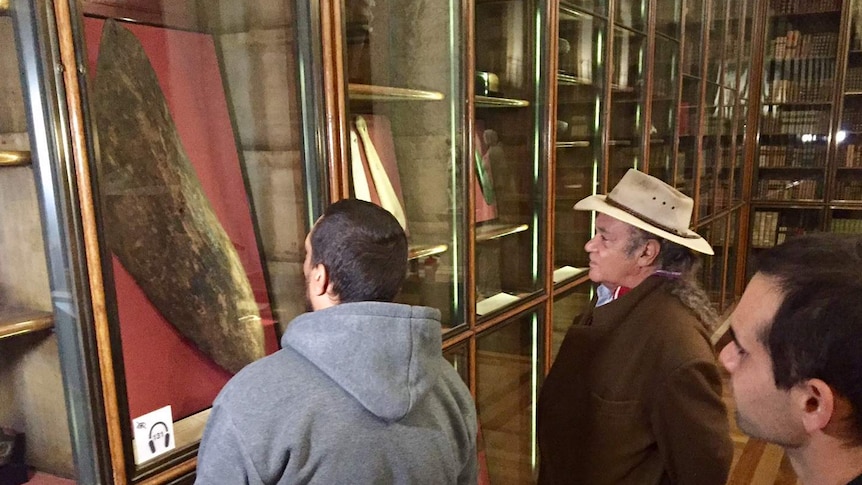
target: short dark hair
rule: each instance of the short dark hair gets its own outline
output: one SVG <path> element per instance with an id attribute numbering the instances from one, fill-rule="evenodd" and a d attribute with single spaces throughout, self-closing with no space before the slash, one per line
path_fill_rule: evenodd
<path id="1" fill-rule="evenodd" d="M 310 239 L 313 265 L 322 264 L 327 270 L 335 292 L 341 303 L 365 301 L 392 301 L 399 291 L 406 276 L 408 247 L 405 232 L 392 214 L 377 205 L 357 199 L 345 199 L 330 205 L 314 227 Z"/>
<path id="2" fill-rule="evenodd" d="M 794 237 L 784 243 L 762 253 L 756 259 L 757 272 L 775 281 L 783 295 L 782 301 L 771 324 L 759 336 L 771 356 L 776 387 L 787 389 L 808 379 L 815 378 L 823 380 L 839 395 L 848 400 L 852 408 L 851 422 L 848 435 L 854 443 L 862 445 L 862 354 L 859 350 L 862 337 L 862 237 L 822 233 Z"/>

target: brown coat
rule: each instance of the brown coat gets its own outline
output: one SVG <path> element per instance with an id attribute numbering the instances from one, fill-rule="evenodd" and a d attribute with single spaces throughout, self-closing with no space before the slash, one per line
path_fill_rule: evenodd
<path id="1" fill-rule="evenodd" d="M 628 484 L 644 485 L 661 484 L 723 485 L 727 479 L 733 451 L 726 410 L 721 399 L 721 382 L 707 333 L 696 317 L 668 292 L 665 278 L 652 276 L 619 299 L 588 312 L 567 334 L 541 392 L 538 405 L 538 435 L 540 456 L 539 483 Z"/>

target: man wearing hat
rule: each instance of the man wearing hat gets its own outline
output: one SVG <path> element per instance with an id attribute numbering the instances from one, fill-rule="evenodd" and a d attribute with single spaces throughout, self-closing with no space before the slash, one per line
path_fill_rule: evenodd
<path id="1" fill-rule="evenodd" d="M 631 169 L 607 196 L 590 196 L 578 202 L 574 209 L 596 211 L 596 235 L 584 245 L 590 256 L 589 276 L 598 285 L 595 305 L 569 329 L 541 392 L 538 405 L 539 483 L 630 484 L 672 484 L 724 485 L 727 479 L 733 452 L 726 411 L 721 398 L 721 382 L 708 331 L 717 318 L 704 291 L 696 284 L 697 253 L 714 254 L 708 242 L 689 229 L 693 200 L 660 180 Z"/>

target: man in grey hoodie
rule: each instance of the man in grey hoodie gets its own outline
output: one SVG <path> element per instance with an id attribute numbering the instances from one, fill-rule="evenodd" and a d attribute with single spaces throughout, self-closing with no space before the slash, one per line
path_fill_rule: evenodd
<path id="1" fill-rule="evenodd" d="M 439 310 L 391 303 L 405 279 L 407 259 L 407 243 L 404 231 L 392 215 L 371 203 L 350 199 L 331 204 L 306 239 L 305 280 L 310 311 L 292 320 L 281 340 L 282 350 L 246 366 L 228 382 L 215 401 L 200 445 L 196 484 L 392 483 L 429 484 L 475 483 L 477 478 L 476 414 L 472 396 L 456 372 L 441 356 L 441 331 Z"/>

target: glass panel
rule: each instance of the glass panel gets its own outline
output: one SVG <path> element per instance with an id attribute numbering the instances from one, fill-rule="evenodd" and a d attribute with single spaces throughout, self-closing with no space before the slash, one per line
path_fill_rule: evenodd
<path id="1" fill-rule="evenodd" d="M 708 40 L 707 75 L 707 79 L 712 82 L 717 83 L 721 82 L 722 69 L 726 44 L 726 14 L 727 2 L 719 1 L 713 1 L 711 4 L 711 19 L 709 25 Z"/>
<path id="2" fill-rule="evenodd" d="M 701 63 L 701 54 L 703 47 L 703 19 L 704 13 L 703 4 L 703 0 L 685 0 L 685 17 L 683 47 L 683 73 L 700 77 Z"/>
<path id="3" fill-rule="evenodd" d="M 0 423 L 5 431 L 0 454 L 4 459 L 13 458 L 0 467 L 0 482 L 18 483 L 18 473 L 25 482 L 29 466 L 43 473 L 47 471 L 66 477 L 76 476 L 65 402 L 56 334 L 51 330 L 54 325 L 51 295 L 36 180 L 33 166 L 28 121 L 22 87 L 21 66 L 18 61 L 13 21 L 0 6 L 0 45 L 6 46 L 0 49 Z M 14 444 L 7 442 L 13 434 L 22 441 Z"/>
<path id="4" fill-rule="evenodd" d="M 561 0 L 560 4 L 562 8 L 568 9 L 571 6 L 603 16 L 607 16 L 608 3 L 607 0 Z"/>
<path id="5" fill-rule="evenodd" d="M 835 210 L 831 211 L 831 219 L 829 228 L 830 232 L 846 234 L 862 234 L 862 211 L 856 210 L 845 209 L 843 210 Z"/>
<path id="6" fill-rule="evenodd" d="M 469 377 L 470 373 L 469 364 L 469 342 L 465 341 L 465 342 L 449 347 L 443 351 L 443 357 L 453 366 L 464 381 L 469 387 Z"/>
<path id="7" fill-rule="evenodd" d="M 540 157 L 541 150 L 538 123 L 545 111 L 538 99 L 538 82 L 536 60 L 532 49 L 538 41 L 536 29 L 537 4 L 531 1 L 508 0 L 504 1 L 479 1 L 476 6 L 476 24 L 475 67 L 477 75 L 477 90 L 474 131 L 476 178 L 472 189 L 476 195 L 476 270 L 477 314 L 487 316 L 515 303 L 526 296 L 541 290 L 543 281 L 541 272 L 543 255 L 536 248 L 541 247 L 543 235 L 541 226 L 544 194 Z"/>
<path id="8" fill-rule="evenodd" d="M 851 18 L 851 37 L 843 90 L 843 111 L 841 123 L 835 139 L 838 145 L 835 163 L 836 168 L 835 185 L 830 199 L 837 201 L 862 201 L 862 26 L 858 14 L 854 13 Z M 858 1 L 850 2 L 855 13 L 862 7 Z"/>
<path id="9" fill-rule="evenodd" d="M 613 50 L 614 74 L 611 84 L 612 91 L 610 129 L 610 160 L 609 187 L 615 186 L 629 168 L 642 168 L 643 162 L 642 144 L 643 116 L 643 83 L 646 40 L 645 36 L 619 27 L 614 27 Z"/>
<path id="10" fill-rule="evenodd" d="M 463 304 L 464 255 L 459 245 L 461 235 L 456 228 L 464 227 L 462 187 L 457 167 L 460 155 L 455 142 L 459 137 L 460 95 L 457 31 L 452 19 L 458 5 L 453 2 L 427 2 L 420 0 L 378 0 L 374 2 L 350 0 L 345 2 L 346 58 L 348 93 L 350 184 L 352 195 L 377 203 L 395 214 L 407 229 L 410 247 L 410 272 L 398 302 L 436 307 L 441 310 L 444 330 L 464 323 Z M 511 87 L 503 77 L 503 90 Z M 499 136 L 502 146 L 508 142 Z"/>
<path id="11" fill-rule="evenodd" d="M 678 41 L 680 40 L 680 22 L 681 6 L 682 0 L 665 0 L 656 2 L 656 10 L 655 14 L 656 22 L 656 32 Z"/>
<path id="12" fill-rule="evenodd" d="M 841 16 L 837 5 L 825 6 L 821 3 L 795 2 L 770 5 L 766 36 L 767 47 L 764 77 L 763 109 L 760 119 L 760 141 L 758 147 L 758 166 L 755 172 L 753 198 L 764 200 L 822 200 L 824 196 L 825 162 L 829 139 L 834 80 Z M 836 142 L 853 144 L 852 123 L 855 107 L 851 101 L 845 108 L 841 128 L 846 134 L 836 136 Z M 838 157 L 845 155 L 844 146 L 839 145 Z"/>
<path id="13" fill-rule="evenodd" d="M 571 291 L 554 298 L 553 309 L 553 322 L 551 339 L 551 354 L 552 362 L 557 355 L 561 344 L 567 332 L 573 323 L 577 321 L 582 314 L 589 309 L 590 304 L 594 295 L 594 285 L 588 282 L 587 283 L 578 285 Z"/>
<path id="14" fill-rule="evenodd" d="M 700 115 L 701 83 L 699 78 L 685 74 L 682 78 L 682 97 L 679 108 L 679 118 L 677 122 L 679 138 L 679 145 L 676 163 L 676 170 L 674 185 L 677 189 L 690 196 L 695 194 L 696 167 L 700 150 Z"/>
<path id="15" fill-rule="evenodd" d="M 759 207 L 754 209 L 750 224 L 750 239 L 749 244 L 750 252 L 747 261 L 747 277 L 751 277 L 752 264 L 759 250 L 772 247 L 783 242 L 790 237 L 820 230 L 822 229 L 822 210 L 815 208 L 775 208 Z"/>
<path id="16" fill-rule="evenodd" d="M 678 42 L 661 36 L 655 36 L 654 54 L 651 122 L 650 129 L 650 148 L 649 173 L 665 181 L 673 182 L 674 173 L 673 158 L 674 135 L 676 131 L 676 116 L 678 109 L 677 99 L 679 51 L 680 47 Z"/>
<path id="17" fill-rule="evenodd" d="M 535 404 L 538 396 L 538 382 L 541 372 L 541 357 L 538 350 L 542 339 L 537 336 L 542 323 L 538 313 L 531 313 L 499 326 L 477 338 L 476 402 L 481 429 L 487 453 L 487 465 L 491 483 L 532 484 L 537 461 Z"/>
<path id="18" fill-rule="evenodd" d="M 644 32 L 646 31 L 646 19 L 648 4 L 648 0 L 615 0 L 615 7 L 616 15 L 613 23 Z"/>
<path id="19" fill-rule="evenodd" d="M 726 242 L 727 248 L 727 270 L 725 274 L 725 289 L 724 298 L 722 304 L 722 311 L 728 308 L 735 301 L 736 284 L 736 267 L 739 255 L 738 238 L 738 229 L 740 210 L 736 210 L 730 213 L 730 225 L 728 238 Z"/>
<path id="20" fill-rule="evenodd" d="M 560 46 L 569 45 L 569 54 L 561 53 L 560 72 L 557 78 L 556 166 L 556 186 L 554 280 L 558 284 L 580 276 L 589 259 L 582 247 L 591 236 L 591 212 L 573 211 L 573 205 L 582 198 L 597 193 L 600 186 L 599 174 L 603 153 L 601 141 L 602 129 L 602 106 L 606 76 L 602 59 L 607 32 L 607 23 L 601 19 L 571 10 L 560 10 Z"/>
<path id="21" fill-rule="evenodd" d="M 711 256 L 707 255 L 702 255 L 702 263 L 700 280 L 711 301 L 717 306 L 721 304 L 722 298 L 722 289 L 724 277 L 725 261 L 727 218 L 722 217 L 698 231 L 711 245 L 714 249 L 715 255 Z"/>
<path id="22" fill-rule="evenodd" d="M 277 349 L 279 335 L 292 318 L 305 310 L 303 265 L 305 236 L 313 215 L 307 188 L 321 174 L 307 171 L 303 161 L 302 129 L 297 74 L 295 13 L 290 2 L 273 6 L 211 2 L 193 9 L 189 3 L 136 2 L 133 9 L 124 2 L 85 2 L 83 24 L 89 75 L 86 88 L 97 133 L 90 136 L 97 144 L 95 199 L 102 204 L 100 226 L 106 266 L 111 323 L 122 348 L 116 350 L 121 388 L 121 422 L 131 427 L 132 420 L 170 404 L 177 450 L 187 449 L 200 439 L 213 398 L 234 373 L 246 364 Z"/>

